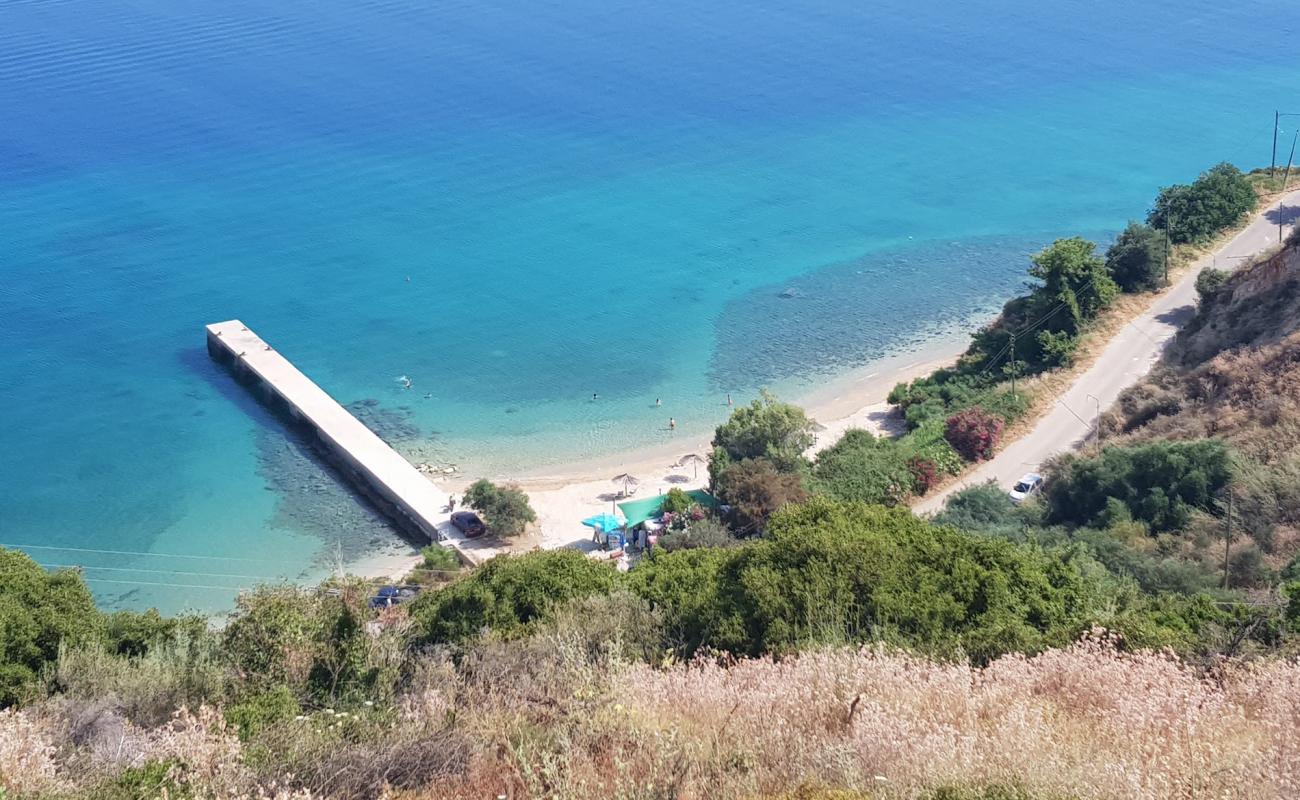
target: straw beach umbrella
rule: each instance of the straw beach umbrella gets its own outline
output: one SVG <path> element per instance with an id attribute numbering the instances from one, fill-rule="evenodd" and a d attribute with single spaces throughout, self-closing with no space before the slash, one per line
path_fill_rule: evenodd
<path id="1" fill-rule="evenodd" d="M 629 494 L 629 489 L 636 486 L 640 483 L 639 479 L 626 473 L 622 473 L 613 477 L 610 482 L 623 487 L 623 495 Z"/>
<path id="2" fill-rule="evenodd" d="M 701 464 L 707 464 L 707 459 L 695 453 L 690 453 L 681 457 L 677 466 L 686 466 L 688 463 L 694 467 L 694 477 L 698 479 L 698 466 Z"/>

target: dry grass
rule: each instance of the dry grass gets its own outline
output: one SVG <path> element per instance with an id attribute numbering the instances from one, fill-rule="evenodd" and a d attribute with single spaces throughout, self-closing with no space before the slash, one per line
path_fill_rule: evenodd
<path id="1" fill-rule="evenodd" d="M 937 789 L 978 792 L 988 787 L 1011 787 L 1000 798 L 1079 798 L 1083 800 L 1194 798 L 1278 800 L 1300 796 L 1300 663 L 1276 661 L 1222 663 L 1208 673 L 1159 652 L 1127 653 L 1100 630 L 1071 647 L 1031 657 L 1006 656 L 983 668 L 934 661 L 882 649 L 826 649 L 781 660 L 701 661 L 658 668 L 596 653 L 579 637 L 556 631 L 519 642 L 487 642 L 456 658 L 425 657 L 386 734 L 371 742 L 375 764 L 363 763 L 365 747 L 352 748 L 350 760 L 321 755 L 322 769 L 370 772 L 400 746 L 405 764 L 446 756 L 446 736 L 421 739 L 411 731 L 447 731 L 460 742 L 464 754 L 407 788 L 371 784 L 368 796 L 423 800 L 477 797 L 658 800 L 708 798 L 933 798 Z M 169 759 L 185 765 L 183 786 L 197 797 L 307 797 L 252 778 L 246 753 L 211 711 L 179 715 L 171 723 L 148 730 L 126 728 L 118 752 L 54 751 L 54 732 L 41 708 L 0 715 L 0 769 L 10 792 L 65 790 L 73 798 L 87 775 L 116 766 Z"/>
<path id="2" fill-rule="evenodd" d="M 1165 654 L 1125 654 L 1100 634 L 1069 648 L 1030 658 L 1009 655 L 982 669 L 938 663 L 878 650 L 827 650 L 781 661 L 766 658 L 727 664 L 707 661 L 665 669 L 631 665 L 600 673 L 592 684 L 577 669 L 562 676 L 566 690 L 540 689 L 529 699 L 501 695 L 476 719 L 486 747 L 458 781 L 402 795 L 409 800 L 480 796 L 592 798 L 727 798 L 812 796 L 844 791 L 879 798 L 921 798 L 939 787 L 1010 786 L 1033 798 L 1232 798 L 1271 800 L 1300 796 L 1300 665 L 1279 662 L 1227 666 L 1209 677 Z"/>

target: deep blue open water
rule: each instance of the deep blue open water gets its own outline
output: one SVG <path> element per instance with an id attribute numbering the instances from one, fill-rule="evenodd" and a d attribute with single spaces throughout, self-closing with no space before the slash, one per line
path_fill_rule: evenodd
<path id="1" fill-rule="evenodd" d="M 1276 2 L 1203 0 L 735 2 L 339 0 L 0 0 L 0 545 L 23 545 L 44 564 L 82 564 L 101 601 L 113 606 L 218 609 L 255 579 L 308 577 L 332 562 L 394 541 L 392 533 L 336 484 L 205 356 L 202 325 L 240 317 L 414 459 L 461 464 L 502 477 L 661 440 L 670 414 L 683 435 L 706 431 L 724 413 L 717 400 L 771 384 L 790 392 L 888 353 L 925 330 L 995 306 L 1022 285 L 1026 254 L 1062 233 L 1105 237 L 1142 212 L 1156 189 L 1224 158 L 1249 167 L 1269 161 L 1274 107 L 1300 107 L 1294 22 Z"/>

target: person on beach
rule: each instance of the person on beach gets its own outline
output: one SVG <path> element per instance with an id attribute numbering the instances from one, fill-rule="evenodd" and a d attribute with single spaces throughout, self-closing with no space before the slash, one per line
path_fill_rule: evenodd
<path id="1" fill-rule="evenodd" d="M 670 417 L 669 424 L 669 429 L 675 431 L 676 425 L 675 418 Z"/>
<path id="2" fill-rule="evenodd" d="M 456 504 L 456 499 L 454 495 L 450 495 L 448 502 L 448 510 L 454 512 Z"/>

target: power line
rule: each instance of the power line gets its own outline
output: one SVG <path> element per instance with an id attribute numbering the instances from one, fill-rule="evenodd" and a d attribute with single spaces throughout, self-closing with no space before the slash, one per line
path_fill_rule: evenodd
<path id="1" fill-rule="evenodd" d="M 49 569 L 69 569 L 162 574 L 167 575 L 178 575 L 204 577 L 231 578 L 253 580 L 274 580 L 277 576 L 264 576 L 218 573 L 194 572 L 171 570 L 162 570 L 139 568 L 94 566 L 77 564 L 49 564 L 37 562 L 43 567 Z"/>
<path id="2" fill-rule="evenodd" d="M 93 578 L 82 578 L 88 582 L 120 584 L 139 586 L 154 586 L 174 588 L 218 590 L 226 592 L 246 590 L 252 587 L 239 587 L 192 584 L 183 584 L 159 582 L 133 581 Z"/>
<path id="3" fill-rule="evenodd" d="M 0 547 L 26 550 L 33 549 L 106 554 L 178 558 L 208 560 L 217 560 L 238 561 L 254 563 L 264 563 L 264 559 L 260 559 L 206 555 L 193 555 L 158 553 L 80 548 L 74 547 L 33 545 L 5 543 L 0 543 Z"/>

